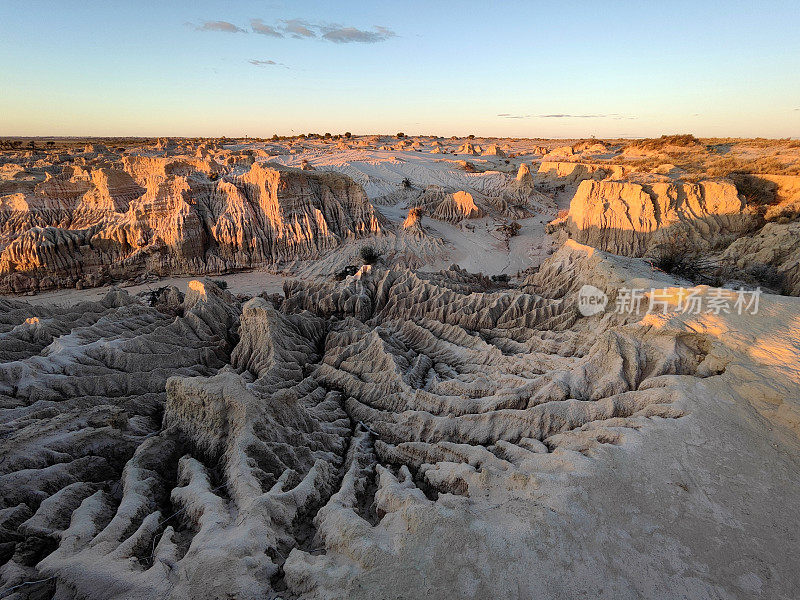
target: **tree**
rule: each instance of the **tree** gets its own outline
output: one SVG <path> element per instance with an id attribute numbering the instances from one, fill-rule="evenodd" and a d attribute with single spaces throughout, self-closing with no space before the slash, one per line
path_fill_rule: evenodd
<path id="1" fill-rule="evenodd" d="M 470 134 L 468 137 L 468 139 L 471 139 L 469 140 L 475 139 L 475 135 L 474 134 Z"/>
<path id="2" fill-rule="evenodd" d="M 329 132 L 327 132 L 323 134 L 325 139 L 330 139 L 332 136 L 333 135 Z"/>
<path id="3" fill-rule="evenodd" d="M 351 138 L 352 135 L 351 132 L 347 131 L 346 133 L 345 131 L 344 137 L 348 139 Z"/>
<path id="4" fill-rule="evenodd" d="M 396 135 L 397 138 L 400 139 L 404 138 L 405 136 L 406 135 L 402 132 L 398 132 Z"/>

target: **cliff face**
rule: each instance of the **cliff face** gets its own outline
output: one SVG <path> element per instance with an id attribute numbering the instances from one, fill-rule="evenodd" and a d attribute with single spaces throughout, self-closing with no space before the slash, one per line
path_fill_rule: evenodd
<path id="1" fill-rule="evenodd" d="M 310 258 L 349 239 L 382 231 L 378 219 L 362 188 L 345 175 L 268 167 L 258 164 L 226 170 L 212 160 L 127 157 L 113 166 L 66 166 L 60 175 L 48 176 L 29 193 L 15 193 L 0 197 L 0 288 L 8 292 L 77 285 L 94 285 L 107 277 L 126 278 L 146 270 L 161 275 L 177 273 L 207 273 L 273 263 L 292 258 Z"/>
<path id="2" fill-rule="evenodd" d="M 725 236 L 742 234 L 751 231 L 758 223 L 756 215 L 747 209 L 734 184 L 726 181 L 703 181 L 699 183 L 675 182 L 659 182 L 647 185 L 624 181 L 605 180 L 601 181 L 585 180 L 580 185 L 571 202 L 568 215 L 553 225 L 565 227 L 571 237 L 577 241 L 606 251 L 629 256 L 643 256 L 667 239 L 684 239 L 696 249 L 712 248 Z"/>

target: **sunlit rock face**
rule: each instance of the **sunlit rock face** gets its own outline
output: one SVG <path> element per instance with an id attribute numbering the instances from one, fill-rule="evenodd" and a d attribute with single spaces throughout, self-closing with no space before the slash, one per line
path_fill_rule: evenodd
<path id="1" fill-rule="evenodd" d="M 135 156 L 125 158 L 114 166 L 90 167 L 71 165 L 27 191 L 3 196 L 0 200 L 0 284 L 5 291 L 24 291 L 79 284 L 92 286 L 111 277 L 124 279 L 142 272 L 160 274 L 216 272 L 294 259 L 315 257 L 349 239 L 381 232 L 380 222 L 362 189 L 345 175 L 267 167 L 258 163 L 226 169 L 213 160 Z"/>
<path id="2" fill-rule="evenodd" d="M 485 212 L 476 205 L 473 197 L 470 193 L 463 191 L 449 191 L 439 186 L 428 186 L 412 203 L 412 207 L 422 210 L 435 219 L 455 223 L 465 219 L 481 217 Z"/>
<path id="3" fill-rule="evenodd" d="M 613 180 L 596 181 L 589 179 L 581 182 L 570 204 L 569 214 L 550 225 L 554 229 L 562 226 L 573 240 L 614 253 L 630 256 L 642 256 L 669 240 L 677 240 L 688 249 L 697 250 L 714 248 L 727 236 L 743 235 L 751 231 L 760 224 L 756 214 L 748 208 L 731 181 L 704 181 L 697 183 L 659 181 L 647 184 Z"/>

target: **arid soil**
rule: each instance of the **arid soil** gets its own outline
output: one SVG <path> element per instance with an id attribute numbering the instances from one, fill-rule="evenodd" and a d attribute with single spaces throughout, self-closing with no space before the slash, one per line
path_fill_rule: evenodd
<path id="1" fill-rule="evenodd" d="M 165 140 L 0 153 L 0 381 L 0 598 L 197 598 L 796 598 L 800 593 L 797 553 L 800 516 L 800 341 L 799 149 L 791 142 L 749 140 L 482 140 L 374 136 L 335 140 L 298 138 L 267 141 Z M 762 289 L 757 310 L 687 311 L 685 293 L 712 304 L 756 285 Z M 625 289 L 642 289 L 645 308 L 660 289 L 658 311 L 616 311 Z M 578 303 L 587 284 L 608 299 L 607 309 L 588 317 Z"/>

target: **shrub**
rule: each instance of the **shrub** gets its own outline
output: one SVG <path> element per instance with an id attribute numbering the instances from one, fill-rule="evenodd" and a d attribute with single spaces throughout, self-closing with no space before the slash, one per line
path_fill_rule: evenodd
<path id="1" fill-rule="evenodd" d="M 500 230 L 504 232 L 508 237 L 513 237 L 519 235 L 521 228 L 520 222 L 514 221 L 510 222 L 512 223 L 507 223 L 501 226 Z"/>
<path id="2" fill-rule="evenodd" d="M 665 272 L 688 280 L 696 284 L 705 284 L 716 286 L 721 284 L 718 274 L 719 266 L 716 262 L 687 251 L 688 246 L 679 234 L 656 247 L 652 266 Z"/>
<path id="3" fill-rule="evenodd" d="M 376 263 L 379 259 L 381 255 L 373 246 L 366 245 L 361 247 L 359 252 L 364 264 L 371 265 Z"/>
<path id="4" fill-rule="evenodd" d="M 348 131 L 344 133 L 344 137 L 348 139 L 350 139 L 352 136 L 351 132 Z"/>
<path id="5" fill-rule="evenodd" d="M 747 269 L 747 273 L 757 281 L 758 283 L 770 288 L 779 292 L 783 292 L 785 287 L 785 279 L 784 274 L 780 273 L 775 266 L 762 263 L 755 263 Z"/>
<path id="6" fill-rule="evenodd" d="M 777 201 L 776 191 L 777 187 L 775 183 L 746 174 L 742 173 L 731 173 L 730 176 L 736 186 L 738 191 L 745 199 L 748 205 L 759 207 L 775 204 Z"/>
<path id="7" fill-rule="evenodd" d="M 402 185 L 404 188 L 408 188 L 412 187 L 412 184 L 409 178 L 407 177 L 402 180 Z"/>
<path id="8" fill-rule="evenodd" d="M 396 135 L 397 138 L 400 139 L 404 138 L 405 136 L 406 135 L 402 132 L 398 132 Z"/>
<path id="9" fill-rule="evenodd" d="M 660 150 L 667 146 L 675 146 L 687 148 L 701 146 L 701 142 L 694 136 L 690 134 L 677 134 L 675 135 L 663 135 L 659 138 L 655 139 L 644 139 L 634 141 L 631 145 L 634 147 L 649 150 Z"/>
<path id="10" fill-rule="evenodd" d="M 356 274 L 358 270 L 358 267 L 351 265 L 349 265 L 341 271 L 335 275 L 335 279 L 339 281 L 344 280 L 347 276 L 351 276 Z"/>

